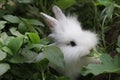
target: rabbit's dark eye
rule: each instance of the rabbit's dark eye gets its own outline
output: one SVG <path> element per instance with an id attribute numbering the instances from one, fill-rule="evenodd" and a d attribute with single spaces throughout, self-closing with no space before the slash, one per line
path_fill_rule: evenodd
<path id="1" fill-rule="evenodd" d="M 70 41 L 67 45 L 72 46 L 72 47 L 76 46 L 76 43 L 74 41 Z"/>

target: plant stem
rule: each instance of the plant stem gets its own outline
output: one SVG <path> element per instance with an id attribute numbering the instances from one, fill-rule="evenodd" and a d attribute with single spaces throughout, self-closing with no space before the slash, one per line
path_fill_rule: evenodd
<path id="1" fill-rule="evenodd" d="M 43 68 L 41 66 L 41 68 L 42 80 L 45 80 L 45 76 Z"/>
<path id="2" fill-rule="evenodd" d="M 101 28 L 101 32 L 103 44 L 104 47 L 106 48 L 105 35 L 104 34 L 105 30 L 104 29 L 105 25 L 105 21 L 107 17 L 107 15 L 106 15 L 103 20 Z"/>
<path id="3" fill-rule="evenodd" d="M 43 69 L 41 72 L 42 72 L 42 80 L 45 80 L 45 77 Z"/>
<path id="4" fill-rule="evenodd" d="M 97 7 L 94 1 L 93 0 L 94 10 L 95 15 L 93 16 L 95 16 L 94 20 L 94 30 L 98 30 L 95 28 L 96 27 L 96 23 L 97 15 Z"/>
<path id="5" fill-rule="evenodd" d="M 109 79 L 107 80 L 111 80 L 111 73 L 109 73 Z"/>

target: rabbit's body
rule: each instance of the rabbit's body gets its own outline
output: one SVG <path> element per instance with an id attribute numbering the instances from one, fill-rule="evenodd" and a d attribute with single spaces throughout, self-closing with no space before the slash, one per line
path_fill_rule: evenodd
<path id="1" fill-rule="evenodd" d="M 58 71 L 65 75 L 71 78 L 71 80 L 75 80 L 75 79 L 80 73 L 80 69 L 84 66 L 90 63 L 95 63 L 99 61 L 99 60 L 93 57 L 87 57 L 85 56 L 89 54 L 91 49 L 95 47 L 98 42 L 98 39 L 96 34 L 90 31 L 83 30 L 80 23 L 78 21 L 76 17 L 69 16 L 67 17 L 63 14 L 61 10 L 56 6 L 54 6 L 53 9 L 53 11 L 55 15 L 56 19 L 47 15 L 43 13 L 41 13 L 41 14 L 47 25 L 48 25 L 52 32 L 49 36 L 53 38 L 56 46 L 60 48 L 63 53 L 64 57 L 65 64 L 65 68 L 57 69 L 55 70 L 60 70 Z M 57 68 L 54 66 L 53 66 L 53 67 Z"/>

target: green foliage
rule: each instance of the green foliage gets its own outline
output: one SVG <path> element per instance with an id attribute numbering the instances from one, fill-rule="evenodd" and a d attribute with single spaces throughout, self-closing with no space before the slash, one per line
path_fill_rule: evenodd
<path id="1" fill-rule="evenodd" d="M 10 79 L 6 77 L 9 77 L 10 75 L 11 79 L 21 79 L 19 78 L 25 79 L 33 79 L 33 78 L 37 79 L 39 78 L 44 80 L 46 78 L 45 76 L 49 73 L 53 78 L 54 74 L 53 76 L 48 70 L 48 73 L 44 73 L 47 68 L 48 68 L 48 64 L 49 62 L 54 64 L 55 65 L 59 67 L 64 67 L 63 64 L 64 64 L 63 59 L 63 55 L 59 48 L 58 48 L 54 46 L 48 45 L 50 41 L 49 39 L 40 39 L 40 35 L 38 33 L 36 29 L 38 27 L 42 27 L 44 26 L 43 23 L 36 19 L 31 19 L 19 17 L 11 15 L 5 15 L 4 14 L 3 19 L 0 24 L 1 25 L 0 38 L 0 62 L 1 60 L 0 67 L 0 75 L 4 76 L 3 79 L 5 79 L 9 80 Z M 29 70 L 29 73 L 26 75 L 22 76 L 23 72 L 19 71 L 24 69 L 24 67 L 20 68 L 15 65 L 21 65 L 21 66 L 25 64 L 26 63 L 32 64 L 30 70 L 32 67 L 36 67 L 32 69 L 35 70 L 36 71 Z M 42 59 L 38 61 L 36 61 L 36 57 L 39 56 L 39 55 L 42 50 L 44 54 L 46 59 Z M 64 79 L 65 80 L 69 80 L 65 78 L 54 77 L 54 80 Z M 8 27 L 8 31 L 4 30 L 7 28 L 5 27 Z M 16 72 L 16 67 L 18 71 L 19 72 Z M 26 27 L 27 28 L 22 28 L 22 27 Z M 17 77 L 18 75 L 20 77 L 18 78 Z M 32 77 L 27 77 L 27 76 L 31 76 Z M 31 74 L 35 73 L 34 74 L 34 75 Z M 15 68 L 13 68 L 14 66 Z M 8 24 L 10 25 L 7 25 Z M 35 65 L 36 64 L 38 65 Z M 34 65 L 36 66 L 33 66 Z"/>
<path id="2" fill-rule="evenodd" d="M 4 19 L 9 22 L 14 23 L 19 23 L 20 21 L 21 20 L 17 17 L 12 15 L 7 15 L 3 16 Z"/>
<path id="3" fill-rule="evenodd" d="M 60 7 L 61 9 L 65 9 L 75 4 L 76 2 L 76 0 L 59 0 L 54 4 Z M 64 3 L 64 4 L 63 5 L 63 3 Z"/>
<path id="4" fill-rule="evenodd" d="M 31 43 L 36 44 L 38 43 L 39 45 L 40 41 L 40 38 L 38 34 L 36 33 L 28 33 L 28 35 L 31 41 Z"/>
<path id="5" fill-rule="evenodd" d="M 59 67 L 65 68 L 64 67 L 64 63 L 63 59 L 64 61 L 63 55 L 60 49 L 54 46 L 47 46 L 49 47 L 45 47 L 43 50 L 43 52 L 46 58 L 52 63 L 58 66 Z"/>
<path id="6" fill-rule="evenodd" d="M 8 22 L 4 21 L 0 21 L 0 30 L 4 28 L 6 23 Z"/>
<path id="7" fill-rule="evenodd" d="M 16 38 L 11 38 L 9 41 L 8 45 L 7 46 L 12 52 L 13 54 L 17 54 L 18 51 L 21 47 L 23 43 L 23 37 L 14 37 Z"/>
<path id="8" fill-rule="evenodd" d="M 103 54 L 100 59 L 101 59 L 101 64 L 90 64 L 85 68 L 83 69 L 82 73 L 83 75 L 87 75 L 87 74 L 91 73 L 95 75 L 97 75 L 105 73 L 120 73 L 120 55 L 116 55 L 114 59 L 113 59 L 107 54 Z"/>
<path id="9" fill-rule="evenodd" d="M 10 69 L 10 65 L 6 63 L 0 63 L 0 77 L 2 75 Z"/>
<path id="10" fill-rule="evenodd" d="M 5 57 L 6 59 L 7 54 L 4 52 L 0 50 L 0 61 L 4 59 Z"/>

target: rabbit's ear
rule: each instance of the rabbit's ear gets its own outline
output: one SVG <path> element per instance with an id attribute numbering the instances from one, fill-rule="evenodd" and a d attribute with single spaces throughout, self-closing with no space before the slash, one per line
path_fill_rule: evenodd
<path id="1" fill-rule="evenodd" d="M 60 20 L 63 19 L 61 20 L 65 19 L 65 16 L 60 8 L 56 6 L 52 6 L 54 7 L 52 9 L 54 13 L 57 20 Z"/>
<path id="2" fill-rule="evenodd" d="M 51 29 L 55 28 L 53 27 L 56 26 L 58 23 L 58 21 L 54 18 L 50 16 L 47 15 L 47 14 L 40 12 L 42 13 L 40 13 L 45 22 L 50 28 Z"/>

